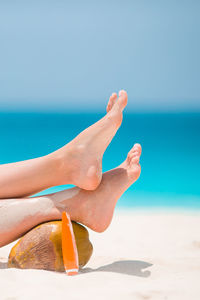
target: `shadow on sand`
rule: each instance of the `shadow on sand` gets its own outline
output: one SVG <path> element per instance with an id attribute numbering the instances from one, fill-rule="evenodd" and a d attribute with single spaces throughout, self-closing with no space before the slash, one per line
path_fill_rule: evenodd
<path id="1" fill-rule="evenodd" d="M 0 262 L 0 269 L 7 269 L 8 268 L 7 263 L 8 262 Z"/>
<path id="2" fill-rule="evenodd" d="M 118 273 L 135 276 L 147 278 L 152 274 L 149 270 L 143 270 L 145 269 L 152 266 L 153 264 L 147 262 L 134 260 L 127 260 L 125 261 L 117 261 L 107 265 L 102 266 L 96 269 L 89 268 L 85 268 L 81 270 L 80 271 L 80 275 L 83 274 L 93 272 L 111 272 Z M 0 262 L 0 269 L 8 269 L 7 262 Z"/>
<path id="3" fill-rule="evenodd" d="M 85 274 L 83 273 L 96 272 L 112 272 L 124 274 L 141 277 L 149 277 L 151 274 L 152 273 L 148 270 L 143 270 L 145 269 L 153 265 L 153 264 L 147 262 L 134 260 L 127 260 L 125 261 L 117 261 L 111 264 L 105 265 L 96 269 L 88 268 L 86 268 L 82 269 L 80 273 Z"/>

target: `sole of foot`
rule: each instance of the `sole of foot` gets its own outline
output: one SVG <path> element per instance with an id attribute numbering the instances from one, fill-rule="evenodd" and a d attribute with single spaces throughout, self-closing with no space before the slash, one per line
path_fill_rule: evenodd
<path id="1" fill-rule="evenodd" d="M 86 191 L 82 191 L 82 203 L 80 207 L 80 212 L 79 217 L 75 220 L 85 225 L 91 229 L 97 232 L 102 232 L 106 230 L 110 224 L 112 219 L 115 207 L 118 200 L 121 196 L 139 177 L 141 172 L 141 168 L 139 162 L 141 154 L 141 148 L 140 144 L 135 144 L 128 154 L 126 159 L 120 166 L 116 168 L 103 174 L 102 181 L 98 188 L 92 192 Z"/>

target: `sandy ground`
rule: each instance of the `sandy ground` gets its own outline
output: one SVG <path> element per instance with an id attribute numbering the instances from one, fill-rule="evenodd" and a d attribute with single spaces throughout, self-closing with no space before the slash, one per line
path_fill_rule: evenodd
<path id="1" fill-rule="evenodd" d="M 90 231 L 90 238 L 94 247 L 93 256 L 83 271 L 77 276 L 69 277 L 62 273 L 39 270 L 28 270 L 8 269 L 6 263 L 9 252 L 14 243 L 0 249 L 0 300 L 58 299 L 117 299 L 121 300 L 130 299 L 141 299 L 146 300 L 150 299 L 199 300 L 200 296 L 200 213 L 185 212 L 131 211 L 127 212 L 117 210 L 112 223 L 105 233 L 98 234 Z"/>

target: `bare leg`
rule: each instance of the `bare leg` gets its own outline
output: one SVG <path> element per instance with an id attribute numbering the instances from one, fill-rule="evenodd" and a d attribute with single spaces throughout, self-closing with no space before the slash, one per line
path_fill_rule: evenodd
<path id="1" fill-rule="evenodd" d="M 16 199 L 0 200 L 0 247 L 18 238 L 27 231 L 40 223 L 61 218 L 62 211 L 66 210 L 70 215 L 72 220 L 79 222 L 98 232 L 104 231 L 110 224 L 117 201 L 127 188 L 137 180 L 140 174 L 140 169 L 139 160 L 141 152 L 141 148 L 140 145 L 136 144 L 129 153 L 126 160 L 117 168 L 103 174 L 102 182 L 95 191 L 89 191 L 83 190 L 77 187 L 67 190 L 45 196 L 22 199 Z"/>
<path id="2" fill-rule="evenodd" d="M 99 185 L 102 175 L 102 156 L 122 122 L 122 112 L 127 103 L 127 93 L 121 90 L 117 101 L 117 94 L 114 94 L 110 97 L 107 109 L 107 114 L 100 120 L 82 132 L 73 140 L 68 144 L 56 151 L 46 156 L 26 161 L 2 165 L 0 165 L 0 198 L 25 197 L 36 193 L 52 186 L 64 184 L 73 184 L 81 188 L 88 190 L 93 190 Z"/>

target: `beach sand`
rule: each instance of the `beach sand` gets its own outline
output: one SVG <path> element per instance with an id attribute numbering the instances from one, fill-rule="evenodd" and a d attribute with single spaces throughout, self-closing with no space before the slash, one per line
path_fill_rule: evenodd
<path id="1" fill-rule="evenodd" d="M 69 277 L 63 273 L 59 273 L 41 270 L 28 270 L 8 269 L 6 263 L 9 252 L 15 242 L 0 249 L 0 300 L 61 299 L 102 299 L 113 299 L 117 300 L 132 299 L 141 299 L 146 300 L 150 299 L 177 300 L 200 300 L 200 212 L 172 211 L 135 210 L 123 211 L 117 210 L 115 214 L 111 225 L 106 232 L 100 234 L 90 231 L 90 238 L 94 247 L 93 256 L 79 276 Z"/>

